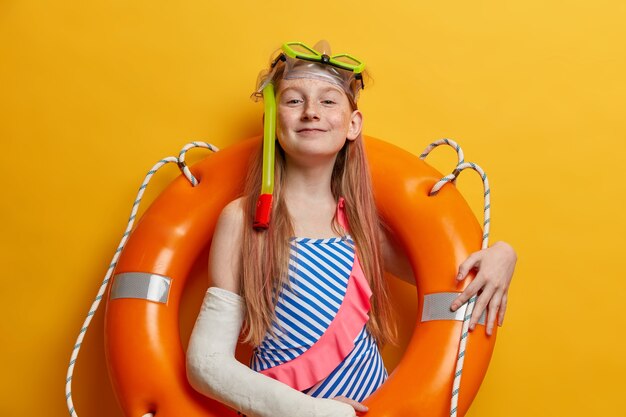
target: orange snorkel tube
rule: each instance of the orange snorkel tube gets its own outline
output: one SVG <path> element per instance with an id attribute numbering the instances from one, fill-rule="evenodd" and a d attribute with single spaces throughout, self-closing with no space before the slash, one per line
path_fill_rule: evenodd
<path id="1" fill-rule="evenodd" d="M 262 186 L 261 193 L 258 200 L 253 225 L 254 229 L 267 229 L 269 226 L 272 204 L 274 185 L 275 140 L 276 120 L 276 103 L 273 84 L 270 83 L 263 88 L 264 111 L 265 109 L 264 126 L 263 157 L 262 178 Z"/>

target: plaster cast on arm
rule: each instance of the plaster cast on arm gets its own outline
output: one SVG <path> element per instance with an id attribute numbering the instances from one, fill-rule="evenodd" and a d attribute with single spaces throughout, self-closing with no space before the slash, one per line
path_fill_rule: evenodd
<path id="1" fill-rule="evenodd" d="M 355 416 L 354 408 L 344 403 L 328 399 L 314 398 L 300 392 L 280 382 L 252 370 L 235 359 L 234 354 L 244 318 L 243 299 L 235 293 L 212 286 L 207 292 L 191 336 L 187 353 L 187 375 L 190 383 L 197 391 L 232 407 L 251 417 L 350 417 Z"/>

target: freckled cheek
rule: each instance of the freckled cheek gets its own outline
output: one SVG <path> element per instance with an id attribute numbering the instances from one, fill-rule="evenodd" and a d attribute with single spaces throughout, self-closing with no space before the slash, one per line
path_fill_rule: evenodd
<path id="1" fill-rule="evenodd" d="M 298 119 L 291 114 L 287 113 L 288 114 L 277 114 L 276 129 L 276 135 L 279 140 L 283 140 L 294 136 L 293 131 L 297 125 Z"/>
<path id="2" fill-rule="evenodd" d="M 335 118 L 331 119 L 332 121 L 331 122 L 334 127 L 338 129 L 347 129 L 347 128 L 349 124 L 349 117 L 345 116 L 341 115 L 343 116 L 336 116 Z"/>
<path id="3" fill-rule="evenodd" d="M 277 115 L 276 125 L 276 129 L 277 135 L 280 135 L 287 126 L 289 126 L 289 120 L 286 116 L 286 115 L 280 112 Z"/>

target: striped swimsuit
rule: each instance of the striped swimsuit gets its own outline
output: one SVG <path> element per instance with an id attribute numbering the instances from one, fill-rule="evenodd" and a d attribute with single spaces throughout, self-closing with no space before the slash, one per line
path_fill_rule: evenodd
<path id="1" fill-rule="evenodd" d="M 262 342 L 255 348 L 251 360 L 251 368 L 315 397 L 332 398 L 338 396 L 345 396 L 357 401 L 365 399 L 385 381 L 387 373 L 375 341 L 365 326 L 369 317 L 371 291 L 358 261 L 351 236 L 324 239 L 292 238 L 290 244 L 289 285 L 285 284 L 279 294 L 275 309 L 275 317 L 272 327 L 274 334 L 267 333 Z M 342 198 L 338 206 L 338 218 L 340 223 L 347 230 Z"/>

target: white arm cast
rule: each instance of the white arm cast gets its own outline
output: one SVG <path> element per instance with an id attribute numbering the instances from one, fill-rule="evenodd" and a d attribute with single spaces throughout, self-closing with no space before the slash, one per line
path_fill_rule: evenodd
<path id="1" fill-rule="evenodd" d="M 354 417 L 355 412 L 352 406 L 338 401 L 311 397 L 269 377 L 256 372 L 236 360 L 234 354 L 244 318 L 243 300 L 238 294 L 212 286 L 207 292 L 189 342 L 187 354 L 187 376 L 193 388 L 203 394 L 219 401 L 251 417 Z"/>

